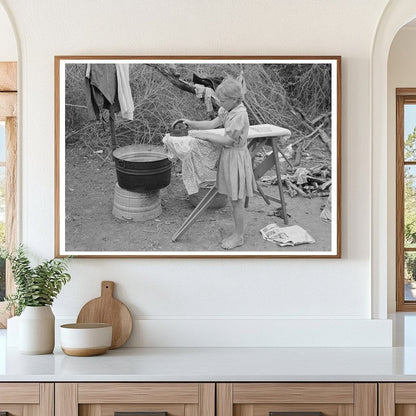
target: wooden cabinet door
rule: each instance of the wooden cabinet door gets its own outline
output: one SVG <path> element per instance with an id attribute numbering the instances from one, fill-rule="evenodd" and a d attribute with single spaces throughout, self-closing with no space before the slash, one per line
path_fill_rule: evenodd
<path id="1" fill-rule="evenodd" d="M 136 414 L 140 416 L 215 416 L 215 383 L 130 383 L 124 382 L 122 383 L 56 383 L 55 388 L 55 416 L 113 416 L 118 413 L 125 413 L 132 416 Z"/>
<path id="2" fill-rule="evenodd" d="M 4 414 L 10 416 L 54 416 L 54 387 L 53 383 L 0 383 L 0 415 Z"/>
<path id="3" fill-rule="evenodd" d="M 377 383 L 219 383 L 217 387 L 217 416 L 354 416 L 377 416 Z"/>
<path id="4" fill-rule="evenodd" d="M 379 383 L 379 416 L 416 416 L 416 383 Z"/>

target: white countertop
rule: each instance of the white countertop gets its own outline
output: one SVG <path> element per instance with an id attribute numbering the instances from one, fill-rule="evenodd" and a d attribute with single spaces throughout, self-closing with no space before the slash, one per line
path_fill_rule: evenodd
<path id="1" fill-rule="evenodd" d="M 300 382 L 329 381 L 374 382 L 416 381 L 416 335 L 416 314 L 395 314 L 393 320 L 395 347 L 389 348 L 120 348 L 95 357 L 73 357 L 65 355 L 57 344 L 53 355 L 21 355 L 15 347 L 7 347 L 6 338 L 6 330 L 0 330 L 0 382 L 26 381 L 47 382 L 169 382 L 289 382 L 296 381 Z"/>
<path id="2" fill-rule="evenodd" d="M 95 357 L 69 357 L 57 348 L 53 354 L 45 355 L 23 355 L 13 348 L 6 349 L 0 360 L 0 381 L 78 382 L 99 381 L 153 382 L 160 381 L 196 382 L 283 381 L 416 381 L 416 348 L 407 348 L 398 347 L 394 348 L 120 348 Z"/>

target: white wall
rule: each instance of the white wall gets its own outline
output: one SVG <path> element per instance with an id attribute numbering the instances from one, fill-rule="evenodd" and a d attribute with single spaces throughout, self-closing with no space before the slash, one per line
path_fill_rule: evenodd
<path id="1" fill-rule="evenodd" d="M 12 25 L 10 20 L 4 8 L 0 6 L 0 61 L 18 61 L 18 54 L 16 40 Z"/>
<path id="2" fill-rule="evenodd" d="M 282 0 L 239 0 L 200 2 L 189 0 L 142 1 L 126 0 L 115 2 L 111 0 L 0 0 L 11 12 L 21 40 L 21 123 L 20 127 L 21 183 L 21 241 L 38 256 L 53 257 L 54 237 L 54 55 L 165 55 L 174 54 L 233 55 L 342 55 L 342 259 L 204 259 L 73 259 L 71 269 L 72 279 L 54 305 L 55 314 L 62 320 L 72 320 L 86 301 L 99 295 L 100 280 L 113 280 L 117 283 L 116 295 L 126 303 L 137 320 L 135 334 L 129 345 L 391 345 L 390 323 L 386 320 L 387 304 L 385 296 L 377 299 L 377 320 L 372 320 L 371 221 L 370 60 L 374 32 L 388 0 L 300 0 L 293 2 Z"/>
<path id="3" fill-rule="evenodd" d="M 388 308 L 389 312 L 394 312 L 396 307 L 395 300 L 396 289 L 395 288 L 395 274 L 396 270 L 395 253 L 396 248 L 395 241 L 395 202 L 396 184 L 395 179 L 396 147 L 396 98 L 395 94 L 396 88 L 416 87 L 416 54 L 414 46 L 416 42 L 416 26 L 411 27 L 405 27 L 400 30 L 395 37 L 391 45 L 388 63 L 388 147 L 387 151 L 388 157 L 388 163 L 387 168 L 388 176 L 388 211 L 389 215 L 388 226 L 388 243 L 389 258 L 388 269 L 389 285 Z"/>

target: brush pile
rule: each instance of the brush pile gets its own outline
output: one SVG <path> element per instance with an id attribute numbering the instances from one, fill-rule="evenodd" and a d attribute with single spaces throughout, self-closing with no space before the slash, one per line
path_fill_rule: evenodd
<path id="1" fill-rule="evenodd" d="M 287 173 L 281 176 L 283 186 L 286 187 L 286 191 L 291 197 L 300 196 L 307 198 L 320 197 L 328 197 L 330 193 L 330 188 L 332 184 L 331 171 L 331 167 L 321 164 L 310 168 L 301 167 L 297 167 L 293 174 Z M 277 185 L 277 176 L 263 176 L 260 181 L 264 183 L 269 183 L 272 185 Z"/>

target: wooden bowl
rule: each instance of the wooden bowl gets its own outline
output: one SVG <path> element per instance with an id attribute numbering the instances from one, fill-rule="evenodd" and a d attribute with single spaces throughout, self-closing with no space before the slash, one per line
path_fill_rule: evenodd
<path id="1" fill-rule="evenodd" d="M 73 356 L 91 356 L 103 354 L 111 347 L 112 335 L 112 326 L 105 323 L 72 323 L 70 324 L 65 324 L 60 326 L 60 335 L 61 347 L 64 353 Z"/>

